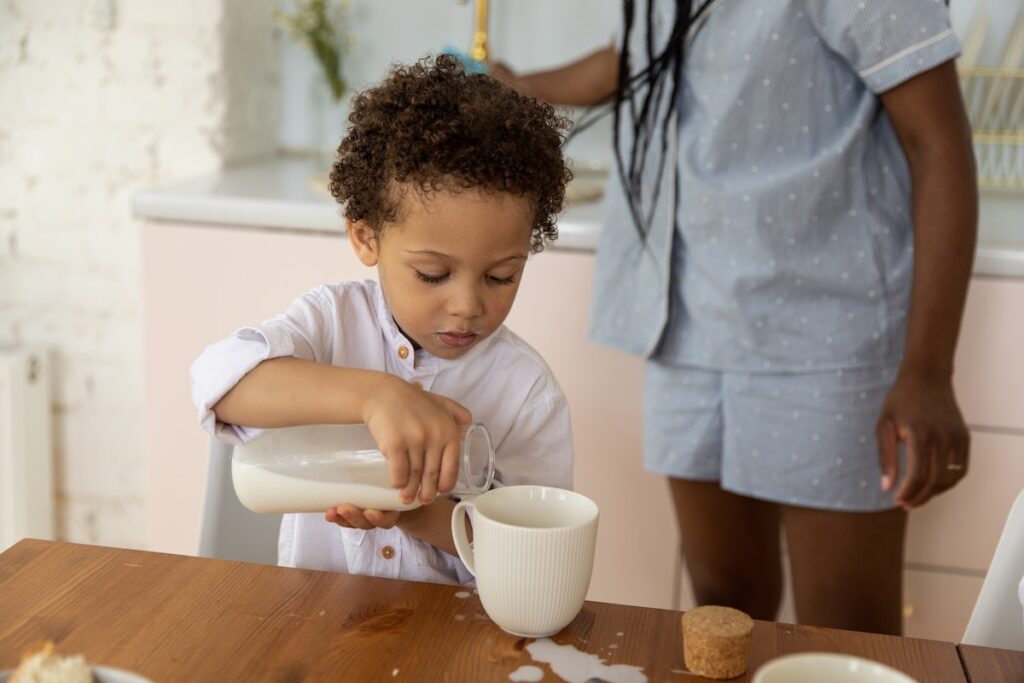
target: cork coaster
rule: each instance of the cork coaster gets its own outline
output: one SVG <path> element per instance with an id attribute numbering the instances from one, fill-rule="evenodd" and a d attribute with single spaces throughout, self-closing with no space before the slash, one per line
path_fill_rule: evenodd
<path id="1" fill-rule="evenodd" d="M 691 672 L 713 679 L 730 679 L 741 675 L 747 670 L 753 621 L 748 615 L 736 609 L 717 606 L 702 606 L 685 612 L 682 617 L 684 656 L 685 665 Z"/>

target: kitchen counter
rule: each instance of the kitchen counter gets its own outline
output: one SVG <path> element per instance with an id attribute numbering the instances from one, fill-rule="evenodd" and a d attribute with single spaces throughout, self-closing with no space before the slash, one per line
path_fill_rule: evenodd
<path id="1" fill-rule="evenodd" d="M 317 179 L 326 177 L 328 171 L 325 165 L 303 157 L 280 157 L 272 160 L 230 168 L 220 173 L 159 186 L 136 193 L 133 198 L 133 208 L 137 215 L 150 219 L 209 225 L 233 226 L 326 234 L 344 234 L 344 224 L 337 204 Z M 554 248 L 591 251 L 596 248 L 601 216 L 601 201 L 592 201 L 571 206 L 558 218 L 559 238 Z"/>
<path id="2" fill-rule="evenodd" d="M 325 189 L 317 186 L 316 178 L 326 176 L 326 166 L 301 157 L 280 157 L 271 160 L 234 167 L 212 175 L 166 184 L 138 192 L 133 196 L 133 208 L 139 216 L 150 219 L 189 223 L 320 233 L 344 233 L 343 225 L 338 208 Z M 979 240 L 974 267 L 975 275 L 1024 278 L 1024 192 L 982 191 Z M 554 248 L 564 250 L 596 250 L 601 222 L 602 206 L 600 200 L 570 205 L 558 221 L 560 237 Z"/>

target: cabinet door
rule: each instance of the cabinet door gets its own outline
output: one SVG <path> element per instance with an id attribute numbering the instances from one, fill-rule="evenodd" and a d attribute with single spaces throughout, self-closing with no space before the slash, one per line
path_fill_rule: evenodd
<path id="1" fill-rule="evenodd" d="M 975 277 L 971 281 L 956 358 L 954 381 L 958 398 L 966 420 L 973 427 L 1010 428 L 1024 432 L 1024 281 Z"/>
<path id="2" fill-rule="evenodd" d="M 908 637 L 956 642 L 961 641 L 982 584 L 982 578 L 937 571 L 923 571 L 909 570 L 904 573 L 904 635 Z"/>
<path id="3" fill-rule="evenodd" d="M 911 513 L 907 540 L 906 559 L 909 564 L 948 568 L 975 573 L 981 575 L 987 570 L 1011 505 L 1024 486 L 1024 435 L 987 433 L 974 431 L 972 435 L 970 467 L 967 476 L 954 488 L 928 502 L 924 507 Z"/>
<path id="4" fill-rule="evenodd" d="M 600 508 L 597 554 L 589 599 L 662 608 L 672 607 L 678 583 L 676 523 L 665 478 L 644 472 L 642 461 L 642 362 L 639 358 L 591 344 L 588 340 L 594 258 L 590 253 L 549 250 L 529 260 L 517 299 L 507 325 L 529 343 L 545 358 L 568 396 L 573 422 L 576 490 L 594 499 Z"/>

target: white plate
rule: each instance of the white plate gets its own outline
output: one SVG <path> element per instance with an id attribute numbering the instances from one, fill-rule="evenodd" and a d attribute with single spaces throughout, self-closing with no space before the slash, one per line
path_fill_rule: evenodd
<path id="1" fill-rule="evenodd" d="M 888 666 L 875 661 L 848 655 L 815 652 L 787 655 L 771 660 L 760 667 L 753 676 L 752 683 L 916 683 L 911 677 Z"/>
<path id="2" fill-rule="evenodd" d="M 97 666 L 91 667 L 95 683 L 152 683 L 149 679 L 127 671 L 107 667 Z M 13 673 L 12 670 L 0 671 L 0 683 L 6 683 Z"/>

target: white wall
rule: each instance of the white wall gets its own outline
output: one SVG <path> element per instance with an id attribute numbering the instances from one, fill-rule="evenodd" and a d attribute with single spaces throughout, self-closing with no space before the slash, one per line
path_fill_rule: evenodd
<path id="1" fill-rule="evenodd" d="M 276 88 L 277 57 L 270 25 L 270 0 L 8 0 L 0 10 L 0 346 L 39 345 L 53 350 L 56 365 L 54 375 L 55 455 L 59 536 L 67 540 L 129 546 L 144 545 L 141 401 L 140 291 L 138 223 L 129 214 L 128 199 L 134 187 L 167 178 L 189 176 L 215 169 L 226 162 L 269 153 L 275 148 L 279 100 Z"/>
<path id="2" fill-rule="evenodd" d="M 344 72 L 353 90 L 360 90 L 378 81 L 393 62 L 412 62 L 429 53 L 436 53 L 449 45 L 468 52 L 472 37 L 474 4 L 472 0 L 463 5 L 453 0 L 350 0 L 350 9 L 344 14 L 346 30 L 355 37 L 355 44 L 345 60 Z M 505 62 L 513 69 L 527 71 L 561 65 L 612 42 L 621 13 L 620 0 L 490 0 L 490 46 L 492 58 Z M 303 149 L 319 146 L 311 129 L 317 125 L 315 116 L 309 112 L 311 92 L 316 86 L 317 67 L 304 47 L 285 39 L 281 49 L 282 96 L 281 142 L 286 148 Z M 607 160 L 610 156 L 610 127 L 607 120 L 573 142 L 569 152 L 583 160 Z M 333 112 L 339 133 L 345 110 L 337 109 Z M 288 0 L 278 0 L 278 5 L 285 9 L 290 6 Z"/>

